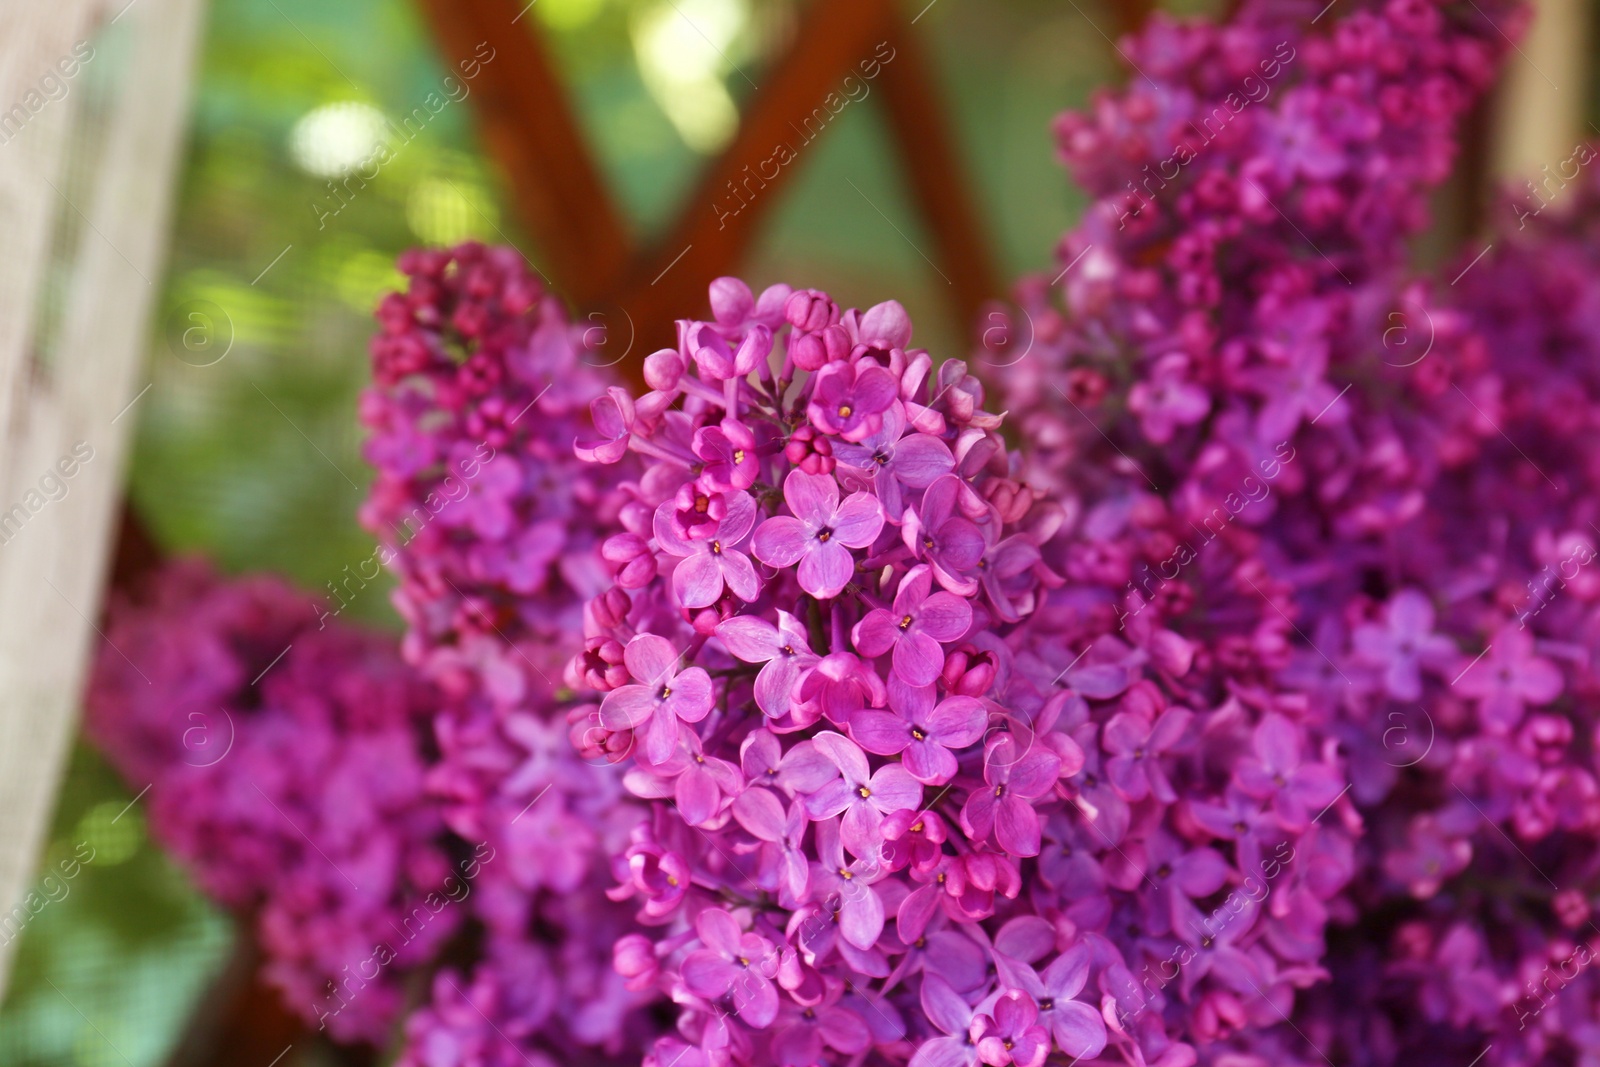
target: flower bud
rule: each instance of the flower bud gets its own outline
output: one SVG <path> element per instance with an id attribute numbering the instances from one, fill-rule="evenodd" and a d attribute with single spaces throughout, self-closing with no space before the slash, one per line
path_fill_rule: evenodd
<path id="1" fill-rule="evenodd" d="M 644 362 L 644 380 L 652 389 L 664 392 L 669 392 L 675 389 L 686 368 L 683 358 L 675 349 L 665 348 L 648 355 Z"/>
<path id="2" fill-rule="evenodd" d="M 839 321 L 840 309 L 827 295 L 816 290 L 798 290 L 791 294 L 785 306 L 785 318 L 797 331 L 814 332 Z"/>

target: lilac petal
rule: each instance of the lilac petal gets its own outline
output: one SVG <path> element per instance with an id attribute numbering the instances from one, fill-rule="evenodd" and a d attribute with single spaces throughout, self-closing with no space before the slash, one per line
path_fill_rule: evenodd
<path id="1" fill-rule="evenodd" d="M 909 685 L 920 687 L 932 685 L 939 677 L 944 664 L 943 651 L 938 642 L 927 634 L 919 632 L 906 632 L 895 646 L 892 660 L 895 672 Z"/>
<path id="2" fill-rule="evenodd" d="M 1042 975 L 1045 987 L 1051 997 L 1059 1001 L 1074 997 L 1085 987 L 1091 962 L 1088 944 L 1080 942 L 1063 953 L 1046 968 Z"/>
<path id="3" fill-rule="evenodd" d="M 885 917 L 882 900 L 870 886 L 862 886 L 860 891 L 847 893 L 843 901 L 840 918 L 840 932 L 846 942 L 863 950 L 871 948 L 882 933 Z"/>
<path id="4" fill-rule="evenodd" d="M 819 1009 L 817 1027 L 824 1041 L 835 1050 L 848 1054 L 863 1052 L 872 1042 L 871 1031 L 857 1013 L 836 1005 Z"/>
<path id="5" fill-rule="evenodd" d="M 786 818 L 781 801 L 768 789 L 756 787 L 747 790 L 736 798 L 732 806 L 732 811 L 735 818 L 744 829 L 759 839 L 770 842 L 779 842 L 785 838 Z"/>
<path id="6" fill-rule="evenodd" d="M 779 1001 L 776 989 L 770 981 L 746 969 L 733 984 L 735 1012 L 742 1021 L 751 1026 L 760 1029 L 770 1026 L 777 1016 Z"/>
<path id="7" fill-rule="evenodd" d="M 673 756 L 678 746 L 680 731 L 677 716 L 662 711 L 652 716 L 645 732 L 643 746 L 643 754 L 648 762 L 655 765 L 665 764 Z"/>
<path id="8" fill-rule="evenodd" d="M 1106 775 L 1118 792 L 1128 801 L 1135 802 L 1142 800 L 1149 795 L 1149 781 L 1140 763 L 1129 758 L 1119 756 L 1107 760 L 1104 765 Z"/>
<path id="9" fill-rule="evenodd" d="M 739 969 L 721 956 L 711 951 L 700 950 L 689 954 L 683 961 L 681 972 L 685 984 L 691 992 L 698 996 L 715 999 L 723 995 L 740 975 Z"/>
<path id="10" fill-rule="evenodd" d="M 805 555 L 809 543 L 807 526 L 798 519 L 787 516 L 777 516 L 766 520 L 756 529 L 752 543 L 754 555 L 769 566 L 782 567 L 793 565 Z"/>
<path id="11" fill-rule="evenodd" d="M 716 633 L 731 654 L 746 663 L 763 663 L 777 656 L 782 643 L 778 629 L 768 622 L 752 616 L 735 616 L 717 624 Z"/>
<path id="12" fill-rule="evenodd" d="M 853 548 L 866 548 L 877 538 L 884 524 L 883 510 L 878 500 L 871 493 L 859 492 L 852 494 L 839 505 L 831 520 L 831 526 L 834 532 L 833 540 Z"/>
<path id="13" fill-rule="evenodd" d="M 902 766 L 918 781 L 926 785 L 942 785 L 954 777 L 959 768 L 956 757 L 940 743 L 930 740 L 911 742 L 902 754 Z"/>
<path id="14" fill-rule="evenodd" d="M 1049 1037 L 1042 1027 L 1033 1026 L 1024 1030 L 1014 1039 L 1008 1052 L 1013 1067 L 1041 1067 L 1049 1052 Z"/>
<path id="15" fill-rule="evenodd" d="M 755 305 L 753 294 L 744 281 L 733 277 L 719 277 L 710 283 L 710 304 L 714 317 L 719 324 L 730 327 L 740 326 L 749 316 Z"/>
<path id="16" fill-rule="evenodd" d="M 1107 1037 L 1106 1026 L 1101 1014 L 1085 1003 L 1074 1001 L 1062 1002 L 1058 1001 L 1053 1012 L 1052 1027 L 1054 1039 L 1059 1048 L 1068 1055 L 1081 1059 L 1093 1059 L 1105 1048 Z"/>
<path id="17" fill-rule="evenodd" d="M 1158 719 L 1151 733 L 1149 743 L 1151 748 L 1157 751 L 1164 751 L 1177 742 L 1193 718 L 1192 712 L 1180 707 L 1169 707 Z"/>
<path id="18" fill-rule="evenodd" d="M 690 771 L 678 776 L 675 785 L 675 800 L 686 823 L 692 826 L 698 826 L 708 821 L 717 814 L 721 798 L 720 792 L 710 775 L 702 772 Z"/>
<path id="19" fill-rule="evenodd" d="M 895 477 L 905 484 L 914 488 L 927 488 L 936 478 L 954 469 L 954 459 L 947 445 L 939 438 L 926 434 L 914 433 L 895 444 L 891 468 Z"/>
<path id="20" fill-rule="evenodd" d="M 852 394 L 858 411 L 865 414 L 877 414 L 885 411 L 898 399 L 899 383 L 896 377 L 888 371 L 875 365 L 860 363 Z"/>
<path id="21" fill-rule="evenodd" d="M 766 360 L 772 350 L 772 333 L 766 326 L 758 324 L 748 332 L 735 353 L 733 370 L 736 376 L 747 376 Z"/>
<path id="22" fill-rule="evenodd" d="M 776 768 L 783 756 L 781 743 L 775 734 L 768 730 L 758 728 L 749 734 L 741 745 L 740 752 L 741 766 L 746 775 L 753 779 L 762 777 Z"/>
<path id="23" fill-rule="evenodd" d="M 973 1016 L 973 1010 L 966 1000 L 943 978 L 936 974 L 931 973 L 924 976 L 920 998 L 924 1013 L 932 1024 L 944 1032 L 964 1041 Z"/>
<path id="24" fill-rule="evenodd" d="M 839 493 L 837 484 L 831 475 L 812 475 L 798 469 L 790 472 L 785 479 L 783 490 L 785 500 L 792 514 L 804 522 L 817 526 L 828 524 L 838 505 Z"/>
<path id="25" fill-rule="evenodd" d="M 1254 735 L 1254 746 L 1257 753 L 1269 769 L 1280 771 L 1290 770 L 1298 765 L 1300 750 L 1298 733 L 1286 717 L 1276 713 L 1268 713 L 1256 728 Z"/>
<path id="26" fill-rule="evenodd" d="M 985 547 L 982 535 L 976 525 L 964 519 L 954 519 L 945 523 L 936 530 L 940 554 L 947 566 L 960 570 L 966 570 L 976 565 L 982 557 Z"/>
<path id="27" fill-rule="evenodd" d="M 1009 795 L 999 798 L 995 820 L 995 835 L 997 841 L 1003 849 L 1014 856 L 1027 857 L 1038 855 L 1041 843 L 1040 825 L 1037 814 L 1031 804 L 1018 797 Z"/>
<path id="28" fill-rule="evenodd" d="M 814 543 L 815 547 L 800 559 L 798 577 L 801 587 L 820 601 L 839 596 L 854 574 L 854 559 L 846 547 L 834 540 L 826 543 Z"/>
<path id="29" fill-rule="evenodd" d="M 1059 777 L 1061 762 L 1054 752 L 1043 748 L 1034 748 L 1009 768 L 1010 772 L 1007 781 L 1007 794 L 1030 798 L 1037 798 L 1049 792 Z"/>
<path id="30" fill-rule="evenodd" d="M 754 601 L 760 595 L 761 583 L 748 556 L 742 552 L 726 550 L 720 555 L 722 574 L 728 587 L 736 597 L 747 603 Z"/>
<path id="31" fill-rule="evenodd" d="M 1173 864 L 1174 878 L 1181 889 L 1190 896 L 1201 897 L 1216 892 L 1226 881 L 1229 871 L 1228 864 L 1220 854 L 1209 848 L 1200 848 L 1187 853 Z"/>
<path id="32" fill-rule="evenodd" d="M 633 729 L 650 718 L 658 706 L 655 694 L 650 687 L 642 685 L 626 685 L 607 694 L 602 700 L 600 708 L 600 722 L 609 730 Z"/>
<path id="33" fill-rule="evenodd" d="M 919 510 L 920 519 L 929 529 L 935 529 L 943 525 L 953 514 L 961 488 L 960 479 L 953 475 L 945 475 L 934 480 L 928 487 Z"/>
<path id="34" fill-rule="evenodd" d="M 929 567 L 924 564 L 910 569 L 901 582 L 894 599 L 893 614 L 899 616 L 915 613 L 920 605 L 927 599 L 932 589 L 932 575 Z"/>
<path id="35" fill-rule="evenodd" d="M 989 953 L 970 937 L 953 929 L 945 929 L 928 936 L 924 967 L 943 976 L 959 992 L 970 994 L 986 984 L 988 972 Z"/>
<path id="36" fill-rule="evenodd" d="M 802 672 L 792 658 L 779 656 L 768 663 L 757 676 L 754 689 L 758 706 L 770 717 L 780 717 L 791 709 L 794 688 Z"/>
<path id="37" fill-rule="evenodd" d="M 903 768 L 895 764 L 890 764 L 879 769 L 871 778 L 869 788 L 873 805 L 883 812 L 888 813 L 900 810 L 914 809 L 920 805 L 922 797 L 922 786 Z"/>
<path id="38" fill-rule="evenodd" d="M 865 657 L 874 658 L 887 652 L 901 638 L 901 632 L 896 625 L 893 615 L 887 610 L 879 608 L 871 611 L 857 623 L 852 632 L 852 640 L 858 652 Z"/>
<path id="39" fill-rule="evenodd" d="M 1004 1067 L 1012 1062 L 1012 1053 L 1010 1047 L 1015 1043 L 995 1035 L 982 1037 L 977 1043 L 977 1049 L 980 1060 L 991 1067 Z"/>
<path id="40" fill-rule="evenodd" d="M 700 912 L 695 921 L 696 934 L 707 947 L 725 959 L 738 955 L 741 950 L 742 931 L 737 921 L 729 913 L 713 906 Z"/>
<path id="41" fill-rule="evenodd" d="M 945 592 L 939 592 L 928 597 L 917 612 L 916 625 L 924 633 L 940 642 L 954 642 L 965 636 L 972 623 L 972 609 L 967 600 Z"/>
<path id="42" fill-rule="evenodd" d="M 707 551 L 698 551 L 679 562 L 673 573 L 672 581 L 673 591 L 682 606 L 691 609 L 701 608 L 715 603 L 722 594 L 724 587 L 723 570 L 718 564 L 717 558 Z"/>
<path id="43" fill-rule="evenodd" d="M 875 806 L 859 797 L 859 793 L 853 793 L 851 805 L 844 812 L 840 825 L 841 840 L 851 854 L 860 857 L 870 856 L 881 845 L 881 830 L 884 816 Z"/>
<path id="44" fill-rule="evenodd" d="M 1141 716 L 1128 713 L 1118 713 L 1106 724 L 1102 732 L 1102 743 L 1106 751 L 1121 756 L 1127 756 L 1146 745 L 1150 738 L 1150 724 Z"/>
<path id="45" fill-rule="evenodd" d="M 712 682 L 704 668 L 692 667 L 675 675 L 670 682 L 671 695 L 662 702 L 662 709 L 687 722 L 698 722 L 708 714 L 714 702 Z"/>
<path id="46" fill-rule="evenodd" d="M 982 736 L 988 722 L 988 716 L 984 704 L 978 698 L 957 696 L 942 701 L 926 718 L 926 725 L 940 744 L 953 749 L 960 749 L 976 743 Z"/>
<path id="47" fill-rule="evenodd" d="M 920 939 L 936 911 L 943 889 L 935 884 L 928 884 L 917 888 L 903 899 L 897 913 L 897 932 L 903 943 L 910 945 Z"/>
<path id="48" fill-rule="evenodd" d="M 892 713 L 878 710 L 863 710 L 855 713 L 850 720 L 850 734 L 859 746 L 869 752 L 879 755 L 892 755 L 904 751 L 911 742 L 910 725 L 901 717 Z"/>
<path id="49" fill-rule="evenodd" d="M 838 766 L 808 740 L 797 745 L 782 757 L 779 767 L 779 784 L 794 793 L 813 793 L 839 778 Z"/>
<path id="50" fill-rule="evenodd" d="M 674 521 L 676 501 L 669 499 L 657 507 L 653 519 L 653 532 L 662 550 L 674 556 L 686 556 L 695 552 L 697 546 L 692 542 L 684 538 L 677 530 Z"/>
<path id="51" fill-rule="evenodd" d="M 832 818 L 847 810 L 857 797 L 849 785 L 840 779 L 836 778 L 804 797 L 804 806 L 807 813 L 814 820 Z"/>
<path id="52" fill-rule="evenodd" d="M 1055 930 L 1047 920 L 1035 915 L 1023 915 L 1007 922 L 994 937 L 994 950 L 1012 959 L 1032 964 L 1055 948 Z"/>
<path id="53" fill-rule="evenodd" d="M 858 745 L 839 733 L 824 730 L 812 739 L 814 747 L 831 760 L 841 773 L 845 781 L 853 787 L 867 782 L 871 775 L 868 761 Z"/>
<path id="54" fill-rule="evenodd" d="M 972 830 L 971 836 L 975 839 L 983 839 L 988 837 L 994 826 L 997 802 L 994 789 L 985 787 L 974 790 L 969 796 L 961 812 L 962 821 Z"/>
<path id="55" fill-rule="evenodd" d="M 971 1067 L 976 1061 L 976 1056 L 972 1047 L 967 1044 L 965 1038 L 946 1037 L 929 1040 L 919 1046 L 908 1063 L 908 1067 Z"/>
<path id="56" fill-rule="evenodd" d="M 654 634 L 642 634 L 633 638 L 624 649 L 624 661 L 630 674 L 637 680 L 647 685 L 661 681 L 675 671 L 679 657 L 677 650 L 664 638 Z"/>
<path id="57" fill-rule="evenodd" d="M 754 526 L 758 513 L 754 500 L 747 492 L 735 492 L 723 494 L 727 509 L 721 522 L 718 527 L 717 536 L 728 547 L 739 544 Z"/>
<path id="58" fill-rule="evenodd" d="M 1432 632 L 1434 620 L 1434 610 L 1427 597 L 1417 590 L 1408 588 L 1397 592 L 1391 600 L 1386 613 L 1391 630 L 1399 634 L 1422 635 Z"/>
<path id="59" fill-rule="evenodd" d="M 1564 688 L 1564 678 L 1559 668 L 1546 659 L 1535 656 L 1521 661 L 1517 682 L 1518 691 L 1522 699 L 1535 705 L 1548 703 L 1560 695 Z"/>

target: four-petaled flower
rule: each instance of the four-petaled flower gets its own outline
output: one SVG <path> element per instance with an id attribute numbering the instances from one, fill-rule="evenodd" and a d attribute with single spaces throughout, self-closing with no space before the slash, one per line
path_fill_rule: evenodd
<path id="1" fill-rule="evenodd" d="M 1533 634 L 1508 624 L 1495 635 L 1488 651 L 1481 661 L 1471 665 L 1457 679 L 1455 686 L 1461 693 L 1478 701 L 1479 714 L 1487 727 L 1499 731 L 1509 731 L 1522 720 L 1526 704 L 1545 704 L 1559 696 L 1565 686 L 1562 674 L 1552 662 L 1535 654 Z"/>
<path id="2" fill-rule="evenodd" d="M 982 559 L 985 549 L 984 536 L 975 523 L 957 511 L 958 500 L 963 490 L 961 480 L 952 474 L 938 477 L 927 489 L 920 507 L 906 510 L 902 530 L 903 541 L 917 558 L 930 564 L 941 586 L 954 593 L 969 597 L 977 591 L 978 581 L 967 573 Z"/>
<path id="3" fill-rule="evenodd" d="M 679 670 L 679 655 L 668 641 L 654 634 L 642 634 L 633 638 L 625 648 L 624 660 L 629 672 L 640 684 L 625 685 L 606 694 L 600 705 L 601 724 L 612 730 L 630 729 L 643 732 L 642 753 L 650 764 L 663 764 L 670 758 L 678 746 L 680 722 L 697 723 L 708 714 L 713 704 L 713 690 L 710 677 L 704 669 L 695 667 Z"/>
<path id="4" fill-rule="evenodd" d="M 843 814 L 841 829 L 844 844 L 857 856 L 867 856 L 877 842 L 883 816 L 896 811 L 916 808 L 922 800 L 922 786 L 900 764 L 890 763 L 872 772 L 861 748 L 849 739 L 833 731 L 823 731 L 812 739 L 814 746 L 838 767 L 840 776 L 809 795 L 806 800 L 807 812 L 815 819 L 824 819 Z"/>
<path id="5" fill-rule="evenodd" d="M 837 435 L 847 441 L 858 442 L 878 431 L 883 424 L 883 414 L 898 400 L 899 383 L 894 375 L 869 360 L 856 363 L 839 362 L 829 364 L 818 371 L 807 413 L 812 424 L 826 433 Z"/>
<path id="6" fill-rule="evenodd" d="M 1040 1067 L 1050 1050 L 1049 1034 L 1038 1024 L 1039 1008 L 1027 994 L 1013 990 L 1002 994 L 991 1009 L 992 1014 L 978 1015 L 971 1024 L 970 1035 L 976 1044 L 980 1060 L 993 1067 Z"/>
<path id="7" fill-rule="evenodd" d="M 1266 714 L 1253 732 L 1253 756 L 1246 756 L 1235 765 L 1234 781 L 1241 792 L 1258 799 L 1271 799 L 1274 812 L 1284 829 L 1297 832 L 1306 829 L 1313 811 L 1319 812 L 1336 799 L 1344 788 L 1335 769 L 1323 762 L 1301 763 L 1300 733 L 1286 717 L 1275 712 Z"/>
<path id="8" fill-rule="evenodd" d="M 785 567 L 799 563 L 798 580 L 804 590 L 819 599 L 831 599 L 839 594 L 854 574 L 854 559 L 849 549 L 864 548 L 874 543 L 885 522 L 880 502 L 868 492 L 856 492 L 840 502 L 838 485 L 831 475 L 811 475 L 796 469 L 786 476 L 782 493 L 792 515 L 768 518 L 756 531 L 753 544 L 755 556 L 770 566 Z"/>
<path id="9" fill-rule="evenodd" d="M 1413 589 L 1403 589 L 1393 596 L 1385 609 L 1383 625 L 1367 624 L 1356 628 L 1352 635 L 1352 644 L 1358 658 L 1383 670 L 1384 685 L 1389 695 L 1398 700 L 1413 701 L 1422 695 L 1420 668 L 1444 669 L 1457 655 L 1456 645 L 1449 638 L 1433 632 L 1435 610 L 1423 594 Z"/>
<path id="10" fill-rule="evenodd" d="M 757 704 L 768 717 L 778 718 L 789 712 L 796 686 L 820 658 L 810 647 L 804 629 L 793 615 L 778 608 L 778 626 L 753 616 L 736 616 L 718 623 L 716 633 L 731 653 L 743 662 L 764 664 L 757 676 L 754 689 Z"/>
<path id="11" fill-rule="evenodd" d="M 756 507 L 750 496 L 742 491 L 723 494 L 726 511 L 714 532 L 688 539 L 678 535 L 673 518 L 675 501 L 664 502 L 655 510 L 654 533 L 662 551 L 683 557 L 674 570 L 672 580 L 673 591 L 683 606 L 691 609 L 705 607 L 716 602 L 727 588 L 743 602 L 754 601 L 760 592 L 761 583 L 749 556 L 737 548 L 751 532 L 756 516 Z"/>
<path id="12" fill-rule="evenodd" d="M 750 932 L 743 932 L 734 918 L 721 908 L 705 908 L 695 920 L 695 929 L 704 948 L 691 953 L 683 960 L 682 973 L 685 985 L 695 995 L 714 1000 L 731 995 L 735 1014 L 745 1023 L 759 1029 L 770 1025 L 777 1016 L 779 1001 L 777 990 L 771 979 L 778 971 L 778 953 L 767 939 Z"/>
<path id="13" fill-rule="evenodd" d="M 692 445 L 695 455 L 705 462 L 700 474 L 700 481 L 706 488 L 714 490 L 744 490 L 754 484 L 760 469 L 754 434 L 744 423 L 726 418 L 721 424 L 702 427 L 695 432 Z"/>
<path id="14" fill-rule="evenodd" d="M 884 413 L 881 427 L 856 444 L 839 443 L 832 446 L 837 461 L 871 476 L 874 491 L 884 508 L 889 522 L 900 525 L 905 508 L 905 489 L 925 489 L 937 478 L 952 471 L 955 461 L 948 445 L 938 437 L 923 433 L 905 434 L 907 423 L 902 407 L 895 404 Z"/>
<path id="15" fill-rule="evenodd" d="M 932 575 L 929 566 L 921 565 L 910 570 L 901 582 L 891 611 L 880 608 L 868 612 L 855 626 L 852 637 L 857 650 L 864 656 L 874 658 L 893 650 L 893 671 L 908 685 L 919 687 L 931 685 L 940 675 L 945 662 L 941 644 L 960 640 L 971 626 L 972 610 L 967 600 L 947 592 L 932 593 Z"/>
<path id="16" fill-rule="evenodd" d="M 985 787 L 972 790 L 961 812 L 963 827 L 974 840 L 986 839 L 992 831 L 999 846 L 1014 857 L 1038 856 L 1041 834 L 1039 818 L 1031 801 L 1045 795 L 1053 788 L 1061 770 L 1061 759 L 1054 752 L 1036 743 L 1025 748 L 1011 734 L 998 734 L 986 744 L 984 764 Z"/>
<path id="17" fill-rule="evenodd" d="M 960 750 L 976 743 L 982 736 L 989 719 L 983 702 L 977 698 L 960 696 L 949 697 L 934 706 L 931 688 L 924 690 L 899 690 L 890 705 L 897 706 L 895 711 L 869 709 L 856 712 L 850 719 L 850 734 L 863 749 L 878 755 L 900 755 L 904 769 L 924 785 L 943 785 L 956 775 L 959 766 L 953 750 Z"/>

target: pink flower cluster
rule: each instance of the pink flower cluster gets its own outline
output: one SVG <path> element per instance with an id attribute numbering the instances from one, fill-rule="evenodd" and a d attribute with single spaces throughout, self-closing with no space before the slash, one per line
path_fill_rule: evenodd
<path id="1" fill-rule="evenodd" d="M 1127 45 L 1135 74 L 1124 91 L 1099 93 L 1088 111 L 1067 113 L 1056 124 L 1062 158 L 1092 200 L 1080 224 L 1059 242 L 1059 270 L 1023 281 L 1010 328 L 989 330 L 979 367 L 997 366 L 1032 449 L 1030 475 L 1039 484 L 1127 475 L 1131 464 L 1165 487 L 1164 476 L 1195 478 L 1210 498 L 1234 488 L 1260 456 L 1313 420 L 1326 427 L 1344 421 L 1330 367 L 1369 356 L 1349 349 L 1350 339 L 1391 329 L 1385 363 L 1406 366 L 1427 343 L 1404 326 L 1420 327 L 1417 307 L 1403 308 L 1393 274 L 1405 261 L 1407 242 L 1427 224 L 1427 195 L 1447 177 L 1458 146 L 1457 122 L 1487 86 L 1526 12 L 1511 2 L 1461 5 L 1433 0 L 1389 0 L 1350 7 L 1312 25 L 1271 3 L 1249 4 L 1225 25 L 1156 17 Z"/>
<path id="2" fill-rule="evenodd" d="M 602 546 L 618 582 L 588 607 L 587 645 L 572 667 L 602 697 L 572 715 L 574 739 L 593 756 L 627 757 L 626 787 L 655 808 L 615 866 L 618 898 L 636 900 L 643 931 L 617 943 L 617 965 L 636 988 L 658 990 L 680 1007 L 675 1031 L 657 1042 L 650 1063 L 842 1063 L 870 1052 L 890 1062 L 1038 1067 L 1050 1054 L 1189 1062 L 1195 1043 L 1270 1024 L 1317 975 L 1328 902 L 1350 876 L 1347 813 L 1317 825 L 1342 794 L 1342 772 L 1304 703 L 1274 689 L 1258 663 L 1152 625 L 1122 640 L 1110 590 L 1078 579 L 1068 510 L 1015 480 L 1022 459 L 1005 445 L 978 384 L 954 361 L 933 374 L 898 303 L 842 312 L 824 294 L 773 287 L 759 296 L 726 278 L 712 286 L 713 320 L 679 323 L 679 344 L 646 360 L 647 394 L 597 400 L 594 423 L 615 426 L 605 459 L 633 452 L 645 467 L 620 515 L 627 529 Z"/>
<path id="3" fill-rule="evenodd" d="M 465 893 L 478 864 L 458 864 L 447 847 L 437 807 L 424 795 L 425 754 L 419 742 L 438 695 L 401 663 L 390 640 L 340 625 L 321 627 L 315 601 L 270 578 L 220 581 L 203 564 L 182 560 L 153 574 L 135 599 L 115 602 L 88 691 L 88 730 L 136 791 L 145 789 L 152 832 L 216 899 L 252 918 L 267 978 L 294 1011 L 340 1040 L 380 1042 L 402 1008 L 405 972 L 432 959 L 464 918 L 450 903 Z"/>
<path id="4" fill-rule="evenodd" d="M 383 300 L 372 350 L 375 384 L 362 399 L 362 419 L 373 431 L 366 452 L 378 473 L 361 519 L 380 539 L 400 580 L 394 602 L 409 626 L 402 645 L 407 660 L 446 694 L 432 724 L 437 753 L 427 784 L 453 833 L 500 856 L 476 877 L 468 910 L 490 931 L 485 954 L 468 973 L 449 966 L 433 977 L 433 1002 L 408 1020 L 407 1064 L 524 1063 L 531 1052 L 565 1061 L 627 1046 L 621 1018 L 640 1001 L 611 967 L 609 947 L 627 926 L 626 910 L 605 900 L 607 856 L 626 847 L 628 831 L 643 815 L 627 803 L 614 772 L 584 763 L 569 743 L 559 702 L 568 696 L 560 671 L 581 646 L 583 604 L 609 584 L 599 546 L 627 497 L 573 454 L 573 440 L 590 433 L 583 410 L 611 379 L 515 251 L 469 244 L 449 251 L 410 253 L 400 261 L 410 288 Z"/>
<path id="5" fill-rule="evenodd" d="M 1331 12 L 1258 3 L 1222 26 L 1157 19 L 1126 47 L 1139 76 L 1058 125 L 1064 157 L 1096 201 L 1061 247 L 1060 277 L 1023 284 L 1027 350 L 935 363 L 897 302 L 847 311 L 816 290 L 715 281 L 707 319 L 679 322 L 676 345 L 646 357 L 639 391 L 592 364 L 584 339 L 511 252 L 473 246 L 407 256 L 408 291 L 385 300 L 363 415 L 378 476 L 363 516 L 398 575 L 409 679 L 365 637 L 310 629 L 311 609 L 271 583 L 226 586 L 179 568 L 149 605 L 122 608 L 97 669 L 93 722 L 132 780 L 151 779 L 156 825 L 224 900 L 258 905 L 281 985 L 327 981 L 374 928 L 452 874 L 444 856 L 479 855 L 458 912 L 485 935 L 431 974 L 431 999 L 404 1023 L 406 1067 L 616 1062 L 661 1067 L 1041 1067 L 1046 1061 L 1189 1067 L 1598 1064 L 1600 783 L 1594 748 L 1600 673 L 1600 251 L 1600 182 L 1587 175 L 1433 281 L 1407 276 L 1404 252 L 1457 148 L 1455 124 L 1490 80 L 1524 14 L 1506 3 L 1350 2 Z M 182 715 L 232 708 L 246 776 L 186 766 Z M 395 1007 L 369 990 L 328 1023 L 369 1039 Z M 1003 420 L 974 374 L 988 366 L 1012 402 Z M 339 885 L 324 853 L 376 894 Z M 382 979 L 438 955 L 432 941 Z M 403 773 L 366 778 L 379 758 Z"/>

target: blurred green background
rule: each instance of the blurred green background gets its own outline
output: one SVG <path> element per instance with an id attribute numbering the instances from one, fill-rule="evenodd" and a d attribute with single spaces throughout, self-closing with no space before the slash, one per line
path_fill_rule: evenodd
<path id="1" fill-rule="evenodd" d="M 168 552 L 203 552 L 228 571 L 276 569 L 315 592 L 373 549 L 353 518 L 367 481 L 354 405 L 367 373 L 366 343 L 375 299 L 399 280 L 392 261 L 405 247 L 471 238 L 514 242 L 538 262 L 539 251 L 521 234 L 499 178 L 475 141 L 471 99 L 448 106 L 338 214 L 329 182 L 369 155 L 387 120 L 411 112 L 445 77 L 418 11 L 402 0 L 216 0 L 209 12 L 166 280 L 149 346 L 148 370 L 156 385 L 142 401 L 128 491 L 156 539 Z M 98 856 L 25 930 L 9 994 L 0 1013 L 0 1063 L 140 1067 L 165 1062 L 197 999 L 226 962 L 234 934 L 229 918 L 206 904 L 145 836 L 142 807 L 94 753 L 82 748 L 74 757 L 41 871 L 88 840 Z M 780 0 L 535 0 L 526 15 L 554 50 L 593 148 L 638 234 L 653 235 L 670 222 L 703 163 L 735 132 L 741 101 L 790 35 L 798 8 Z M 1004 277 L 1043 267 L 1082 202 L 1056 166 L 1050 118 L 1121 75 L 1104 35 L 1115 19 L 1094 0 L 936 0 L 918 20 Z M 850 106 L 798 163 L 799 172 L 743 274 L 756 286 L 778 280 L 829 289 L 843 304 L 863 306 L 894 296 L 910 307 L 921 342 L 940 359 L 966 350 L 923 254 L 930 241 L 912 211 L 877 108 Z M 395 625 L 384 594 L 374 593 L 354 601 L 348 611 L 377 625 Z"/>

